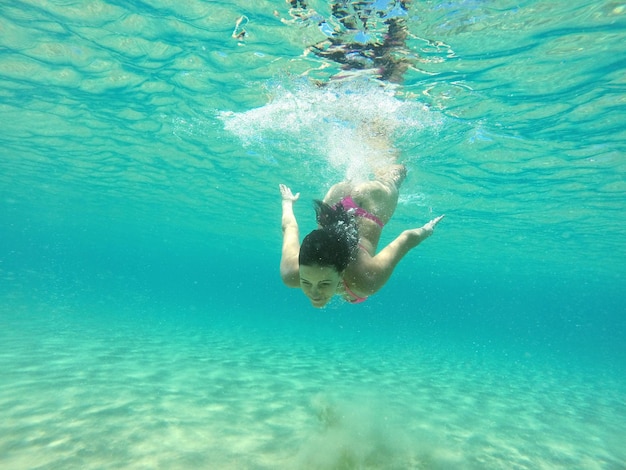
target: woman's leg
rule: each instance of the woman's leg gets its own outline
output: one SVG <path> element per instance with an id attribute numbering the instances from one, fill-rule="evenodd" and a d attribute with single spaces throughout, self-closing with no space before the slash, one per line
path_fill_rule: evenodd
<path id="1" fill-rule="evenodd" d="M 345 197 L 350 195 L 354 188 L 352 184 L 346 181 L 343 181 L 332 186 L 328 191 L 326 195 L 322 201 L 332 206 L 340 201 Z"/>
<path id="2" fill-rule="evenodd" d="M 396 208 L 399 194 L 399 190 L 406 176 L 406 167 L 401 164 L 392 164 L 376 171 L 374 180 L 369 181 L 356 185 L 352 190 L 351 195 L 357 205 L 381 219 L 384 225 L 390 220 Z"/>

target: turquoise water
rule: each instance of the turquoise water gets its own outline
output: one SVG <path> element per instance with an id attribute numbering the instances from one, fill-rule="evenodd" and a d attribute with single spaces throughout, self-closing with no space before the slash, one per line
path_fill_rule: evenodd
<path id="1" fill-rule="evenodd" d="M 329 2 L 308 2 L 319 17 L 295 21 L 284 1 L 126 2 L 0 1 L 0 467 L 14 469 L 173 468 L 612 469 L 626 468 L 626 160 L 626 3 L 617 1 L 414 1 L 407 18 L 409 68 L 401 85 L 382 89 L 373 79 L 352 79 L 323 89 L 312 84 L 339 73 L 338 65 L 302 51 L 325 38 L 315 18 L 331 18 Z M 409 171 L 394 218 L 384 230 L 381 244 L 437 215 L 447 214 L 434 235 L 405 257 L 384 289 L 360 306 L 334 302 L 323 310 L 314 310 L 302 293 L 282 286 L 278 272 L 281 236 L 279 182 L 302 193 L 295 210 L 304 234 L 314 227 L 312 200 L 347 175 L 358 178 L 368 170 L 354 125 L 361 120 L 377 120 L 393 141 Z"/>

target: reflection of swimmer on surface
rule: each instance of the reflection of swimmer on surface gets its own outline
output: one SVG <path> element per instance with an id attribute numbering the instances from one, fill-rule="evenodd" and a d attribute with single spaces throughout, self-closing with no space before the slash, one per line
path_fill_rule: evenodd
<path id="1" fill-rule="evenodd" d="M 289 187 L 281 184 L 283 241 L 280 269 L 282 280 L 288 287 L 300 287 L 315 307 L 323 307 L 337 294 L 350 303 L 360 303 L 382 288 L 401 259 L 411 250 L 432 234 L 435 227 L 444 216 L 439 216 L 419 228 L 405 230 L 377 254 L 377 249 L 383 227 L 391 218 L 397 206 L 399 189 L 406 176 L 406 166 L 396 163 L 396 152 L 388 141 L 383 122 L 361 122 L 363 133 L 368 145 L 379 152 L 394 155 L 393 161 L 377 168 L 372 180 L 359 183 L 344 181 L 332 186 L 322 201 L 315 201 L 318 228 L 307 235 L 300 244 L 298 224 L 293 211 L 293 203 L 299 199 L 299 193 L 294 195 Z M 336 2 L 332 5 L 333 17 L 349 32 L 361 28 L 362 34 L 355 37 L 366 38 L 368 15 L 375 14 L 385 19 L 387 31 L 383 41 L 340 43 L 340 34 L 331 34 L 327 44 L 313 46 L 311 50 L 317 55 L 342 64 L 344 70 L 374 68 L 375 78 L 398 83 L 407 67 L 406 61 L 395 58 L 394 49 L 403 48 L 407 33 L 403 18 L 409 1 L 379 0 L 378 1 Z M 306 1 L 291 0 L 292 15 L 307 14 Z M 385 18 L 374 4 L 394 5 Z"/>
<path id="2" fill-rule="evenodd" d="M 408 33 L 406 22 L 410 0 L 381 0 L 349 1 L 345 0 L 333 2 L 331 6 L 332 17 L 335 21 L 329 22 L 308 8 L 307 0 L 289 0 L 292 17 L 305 21 L 315 19 L 320 29 L 329 38 L 308 48 L 306 52 L 311 52 L 321 58 L 331 60 L 341 65 L 343 70 L 367 72 L 380 80 L 391 83 L 400 83 L 403 75 L 410 65 L 407 55 L 406 40 Z M 379 31 L 375 28 L 371 28 L 372 19 L 383 22 L 386 31 Z M 342 78 L 341 74 L 334 78 Z"/>

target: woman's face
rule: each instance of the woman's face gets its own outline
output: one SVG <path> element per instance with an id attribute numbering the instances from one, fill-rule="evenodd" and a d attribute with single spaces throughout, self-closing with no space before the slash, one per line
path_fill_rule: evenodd
<path id="1" fill-rule="evenodd" d="M 342 275 L 336 271 L 334 267 L 324 267 L 317 265 L 300 265 L 299 271 L 300 277 L 300 285 L 304 293 L 310 300 L 314 307 L 320 308 L 326 305 L 336 293 L 338 287 L 342 280 Z"/>

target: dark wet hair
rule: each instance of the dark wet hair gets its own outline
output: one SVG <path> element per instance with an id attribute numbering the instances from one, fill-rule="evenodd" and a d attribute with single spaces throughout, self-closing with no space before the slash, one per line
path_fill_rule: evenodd
<path id="1" fill-rule="evenodd" d="M 317 221 L 320 227 L 307 235 L 302 242 L 299 254 L 299 265 L 318 265 L 324 267 L 333 267 L 339 273 L 343 272 L 355 256 L 358 249 L 358 229 L 353 216 L 340 204 L 332 206 L 318 200 L 314 200 Z"/>

